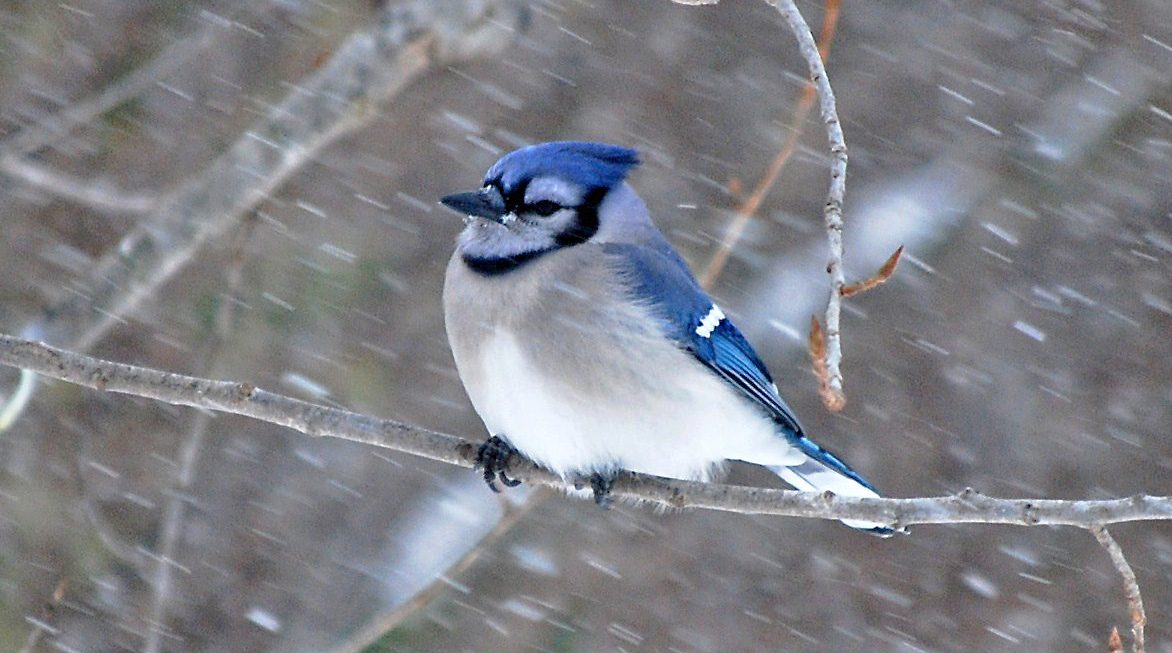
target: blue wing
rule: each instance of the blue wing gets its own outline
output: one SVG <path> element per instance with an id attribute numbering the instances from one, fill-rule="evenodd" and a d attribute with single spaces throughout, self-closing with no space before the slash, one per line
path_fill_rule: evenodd
<path id="1" fill-rule="evenodd" d="M 708 295 L 701 289 L 681 258 L 665 241 L 647 246 L 610 243 L 604 244 L 604 249 L 619 261 L 619 267 L 637 298 L 649 304 L 663 320 L 667 334 L 715 373 L 764 410 L 780 427 L 787 438 L 796 444 L 803 439 L 801 426 L 793 412 L 780 397 L 771 377 L 764 364 L 736 326 L 722 314 Z"/>
<path id="2" fill-rule="evenodd" d="M 619 267 L 637 298 L 649 304 L 663 320 L 666 333 L 701 362 L 765 411 L 779 426 L 784 437 L 809 457 L 812 463 L 791 468 L 798 476 L 817 473 L 820 464 L 874 491 L 874 487 L 834 454 L 806 437 L 794 413 L 781 398 L 764 364 L 741 333 L 699 286 L 684 262 L 665 240 L 657 239 L 646 245 L 607 243 L 603 249 L 619 260 Z M 891 531 L 880 527 L 877 532 Z"/>

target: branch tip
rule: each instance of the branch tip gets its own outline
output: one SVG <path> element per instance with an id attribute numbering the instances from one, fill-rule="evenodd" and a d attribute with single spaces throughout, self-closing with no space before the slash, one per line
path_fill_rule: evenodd
<path id="1" fill-rule="evenodd" d="M 861 282 L 844 286 L 840 292 L 843 298 L 851 297 L 870 290 L 886 282 L 893 274 L 899 262 L 904 251 L 904 247 L 902 244 L 891 254 L 881 267 L 875 274 Z"/>
<path id="2" fill-rule="evenodd" d="M 826 408 L 833 412 L 840 412 L 846 405 L 846 397 L 840 389 L 834 387 L 831 381 L 831 375 L 826 360 L 826 337 L 822 326 L 816 316 L 811 316 L 811 323 L 808 344 L 813 370 L 819 382 L 819 395 Z"/>
<path id="3" fill-rule="evenodd" d="M 1144 653 L 1145 649 L 1144 628 L 1147 620 L 1141 592 L 1134 571 L 1117 542 L 1102 523 L 1095 523 L 1087 527 L 1107 553 L 1123 580 L 1125 594 L 1129 608 L 1133 643 L 1132 648 L 1133 653 Z M 1118 639 L 1117 629 L 1113 629 L 1113 636 L 1109 646 L 1113 645 Z M 1112 651 L 1122 651 L 1122 644 L 1120 640 L 1117 648 L 1111 648 Z"/>

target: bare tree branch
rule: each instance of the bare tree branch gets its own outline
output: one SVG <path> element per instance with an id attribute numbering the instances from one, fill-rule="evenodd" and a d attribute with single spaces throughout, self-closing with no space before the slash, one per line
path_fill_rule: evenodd
<path id="1" fill-rule="evenodd" d="M 1133 647 L 1133 653 L 1145 653 L 1144 628 L 1147 620 L 1139 585 L 1133 569 L 1125 557 L 1122 549 L 1102 524 L 1094 524 L 1088 528 L 1108 553 L 1113 563 L 1123 579 L 1125 593 L 1129 608 L 1132 627 Z"/>
<path id="2" fill-rule="evenodd" d="M 647 501 L 675 508 L 702 508 L 740 513 L 830 519 L 864 520 L 889 525 L 897 529 L 916 524 L 987 523 L 1025 526 L 1064 525 L 1084 527 L 1131 521 L 1172 520 L 1172 496 L 1138 496 L 1111 500 L 995 499 L 968 489 L 954 496 L 905 499 L 840 497 L 835 495 L 684 481 L 627 472 L 616 481 L 613 491 L 616 496 Z M 457 437 L 400 422 L 323 406 L 269 392 L 246 383 L 215 381 L 97 359 L 0 333 L 0 363 L 87 387 L 240 415 L 284 426 L 315 437 L 327 436 L 384 447 L 459 466 L 473 467 L 477 445 Z M 507 467 L 508 476 L 535 484 L 569 490 L 579 479 L 564 479 L 515 455 Z"/>

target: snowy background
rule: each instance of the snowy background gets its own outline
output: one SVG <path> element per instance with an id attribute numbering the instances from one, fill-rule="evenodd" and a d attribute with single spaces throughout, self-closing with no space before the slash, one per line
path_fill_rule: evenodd
<path id="1" fill-rule="evenodd" d="M 866 277 L 901 242 L 908 253 L 891 283 L 848 303 L 843 319 L 847 410 L 835 416 L 822 409 L 803 345 L 809 317 L 824 305 L 826 138 L 816 121 L 791 124 L 806 69 L 777 12 L 763 2 L 740 0 L 697 9 L 659 0 L 528 1 L 529 21 L 501 52 L 477 61 L 436 65 L 374 111 L 373 121 L 318 153 L 88 347 L 99 357 L 224 378 L 478 439 L 484 436 L 459 384 L 443 333 L 439 287 L 460 219 L 435 204 L 441 194 L 476 187 L 485 168 L 512 147 L 548 139 L 597 139 L 638 147 L 646 163 L 631 177 L 661 226 L 695 269 L 708 262 L 739 198 L 731 189 L 753 186 L 792 129 L 804 129 L 803 142 L 713 291 L 762 355 L 807 429 L 891 496 L 927 496 L 973 487 L 994 496 L 1080 498 L 1172 493 L 1172 11 L 1166 0 L 1019 2 L 846 1 L 828 65 L 851 153 L 845 222 L 848 278 Z M 828 522 L 697 512 L 663 514 L 633 505 L 602 512 L 591 503 L 511 492 L 513 517 L 493 532 L 506 508 L 471 472 L 342 441 L 315 441 L 277 427 L 55 384 L 41 384 L 26 414 L 0 438 L 0 651 L 360 651 L 363 631 L 390 628 L 377 651 L 1104 651 L 1111 625 L 1128 625 L 1120 579 L 1093 538 L 1083 530 L 992 526 L 917 527 L 910 536 L 881 541 Z M 75 0 L 71 2 L 0 1 L 0 331 L 17 334 L 72 295 L 86 296 L 95 262 L 151 214 L 153 200 L 192 179 L 323 65 L 351 33 L 378 24 L 381 2 Z M 1114 527 L 1146 593 L 1149 651 L 1172 652 L 1172 529 L 1166 523 Z M 21 156 L 12 139 L 162 60 L 175 64 L 107 110 Z M 768 472 L 736 466 L 732 483 L 777 485 Z M 822 3 L 799 4 L 817 33 Z M 0 369 L 0 394 L 10 394 L 18 375 Z M 158 585 L 159 564 L 171 566 L 169 586 Z"/>

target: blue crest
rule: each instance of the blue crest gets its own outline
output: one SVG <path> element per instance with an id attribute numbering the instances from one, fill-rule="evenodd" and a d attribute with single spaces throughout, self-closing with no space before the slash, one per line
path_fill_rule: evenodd
<path id="1" fill-rule="evenodd" d="M 581 185 L 587 188 L 611 188 L 622 182 L 630 170 L 640 163 L 636 150 L 614 145 L 591 142 L 563 141 L 538 144 L 516 150 L 499 159 L 488 171 L 484 179 L 485 184 L 498 183 L 506 195 L 538 176 L 555 176 Z"/>

